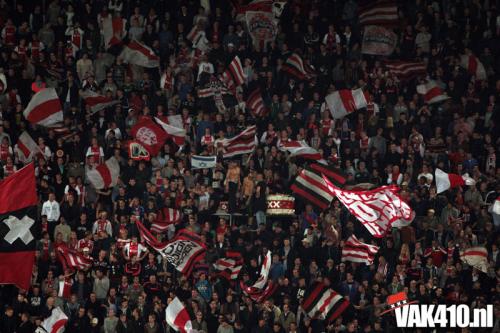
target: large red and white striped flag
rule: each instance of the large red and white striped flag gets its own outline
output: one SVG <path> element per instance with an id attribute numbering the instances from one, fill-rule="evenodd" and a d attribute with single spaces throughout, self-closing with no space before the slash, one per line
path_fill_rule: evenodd
<path id="1" fill-rule="evenodd" d="M 167 138 L 171 138 L 174 143 L 179 147 L 184 145 L 186 136 L 186 130 L 183 128 L 176 127 L 168 124 L 160 120 L 159 118 L 155 117 L 156 122 L 157 122 L 166 133 L 167 134 Z"/>
<path id="2" fill-rule="evenodd" d="M 425 103 L 430 104 L 441 102 L 450 98 L 446 94 L 441 87 L 439 87 L 435 81 L 431 80 L 423 84 L 419 85 L 415 88 L 419 94 L 423 95 Z"/>
<path id="3" fill-rule="evenodd" d="M 278 148 L 283 151 L 288 151 L 291 157 L 300 157 L 306 159 L 318 161 L 322 160 L 323 158 L 320 152 L 313 148 L 308 145 L 305 141 L 292 140 L 290 141 L 280 141 Z"/>
<path id="4" fill-rule="evenodd" d="M 487 78 L 487 74 L 483 64 L 481 63 L 477 57 L 472 54 L 465 54 L 467 55 L 462 55 L 460 58 L 460 66 L 466 69 L 469 74 L 474 76 L 476 80 L 486 80 Z"/>
<path id="5" fill-rule="evenodd" d="M 332 195 L 337 197 L 349 211 L 353 215 L 361 222 L 374 237 L 383 238 L 390 231 L 392 227 L 400 228 L 409 225 L 415 217 L 415 213 L 405 201 L 400 197 L 396 186 L 384 186 L 372 190 L 366 191 L 343 190 L 332 184 L 328 178 L 324 176 L 323 178 L 328 185 L 328 189 Z"/>
<path id="6" fill-rule="evenodd" d="M 90 182 L 94 187 L 96 189 L 100 189 L 114 187 L 118 183 L 118 179 L 120 174 L 120 167 L 118 162 L 113 156 L 104 163 L 99 165 L 92 169 L 87 172 L 87 177 Z"/>
<path id="7" fill-rule="evenodd" d="M 189 333 L 193 332 L 193 328 L 191 319 L 189 313 L 181 301 L 176 297 L 168 304 L 168 305 L 165 311 L 166 313 L 166 320 L 169 326 L 179 332 L 184 333 Z"/>
<path id="8" fill-rule="evenodd" d="M 354 90 L 344 89 L 336 91 L 326 96 L 325 99 L 327 105 L 334 119 L 340 119 L 357 110 L 367 107 L 369 102 L 370 102 L 370 98 L 368 93 L 359 88 Z"/>
<path id="9" fill-rule="evenodd" d="M 120 103 L 120 101 L 107 96 L 102 95 L 97 93 L 90 90 L 86 90 L 81 93 L 81 96 L 88 107 L 91 115 L 99 111 L 114 105 Z"/>
<path id="10" fill-rule="evenodd" d="M 307 81 L 312 79 L 315 75 L 314 69 L 310 66 L 304 63 L 304 62 L 300 55 L 293 53 L 287 59 L 283 65 L 282 70 L 299 80 L 303 81 Z"/>
<path id="11" fill-rule="evenodd" d="M 243 266 L 244 261 L 242 256 L 239 252 L 233 251 L 226 251 L 225 256 L 221 258 L 217 259 L 213 266 L 216 271 L 217 271 L 217 275 L 227 280 L 233 280 L 237 279 L 240 272 Z"/>
<path id="12" fill-rule="evenodd" d="M 151 156 L 157 156 L 164 144 L 168 137 L 168 136 L 164 129 L 154 122 L 149 118 L 143 118 L 135 124 L 131 130 L 131 134 L 135 139 L 138 142 L 148 151 Z"/>
<path id="13" fill-rule="evenodd" d="M 239 21 L 244 19 L 246 13 L 251 11 L 256 12 L 272 13 L 276 19 L 279 19 L 283 11 L 287 1 L 260 0 L 254 0 L 249 3 L 245 5 L 239 5 L 233 0 L 232 3 L 236 10 L 236 20 Z"/>
<path id="14" fill-rule="evenodd" d="M 237 55 L 231 62 L 225 72 L 223 72 L 221 80 L 226 86 L 231 91 L 244 84 L 246 76 L 243 70 L 243 67 L 240 60 Z"/>
<path id="15" fill-rule="evenodd" d="M 61 263 L 64 270 L 68 269 L 85 270 L 91 268 L 93 264 L 93 260 L 91 257 L 87 257 L 80 253 L 75 250 L 69 248 L 65 245 L 59 245 L 56 249 L 58 259 Z"/>
<path id="16" fill-rule="evenodd" d="M 374 245 L 366 244 L 358 240 L 355 235 L 351 235 L 344 243 L 342 250 L 342 261 L 347 261 L 359 263 L 364 263 L 367 265 L 371 265 L 375 258 L 375 256 L 379 249 L 379 247 Z"/>
<path id="17" fill-rule="evenodd" d="M 112 15 L 108 15 L 108 17 L 103 20 L 102 25 L 102 34 L 104 38 L 104 45 L 106 49 L 107 49 L 115 45 L 118 45 L 122 43 L 123 38 L 127 35 L 127 31 L 126 26 L 127 20 L 120 17 L 112 17 Z"/>
<path id="18" fill-rule="evenodd" d="M 34 157 L 38 154 L 44 157 L 44 155 L 40 148 L 28 133 L 29 132 L 23 131 L 18 139 L 17 146 L 17 150 L 23 162 L 27 163 L 28 162 L 32 161 Z"/>
<path id="19" fill-rule="evenodd" d="M 134 40 L 128 43 L 124 48 L 120 55 L 124 62 L 148 68 L 154 68 L 159 67 L 160 59 L 153 51 L 153 50 L 144 44 Z"/>
<path id="20" fill-rule="evenodd" d="M 488 259 L 488 250 L 484 247 L 472 247 L 467 249 L 460 252 L 460 259 L 464 262 L 473 267 L 487 274 L 489 268 Z"/>
<path id="21" fill-rule="evenodd" d="M 330 323 L 339 317 L 346 310 L 349 305 L 349 301 L 339 294 L 322 283 L 315 283 L 305 294 L 301 306 L 309 318 L 314 318 L 319 314 L 319 318 L 324 320 L 328 323 Z"/>
<path id="22" fill-rule="evenodd" d="M 455 188 L 459 186 L 464 186 L 466 185 L 471 186 L 476 184 L 476 181 L 467 174 L 462 175 L 447 173 L 436 167 L 435 173 L 436 189 L 437 194 L 441 193 L 451 188 Z"/>
<path id="23" fill-rule="evenodd" d="M 34 333 L 60 333 L 64 332 L 66 323 L 68 322 L 68 318 L 66 314 L 62 311 L 60 307 L 57 307 L 52 310 L 51 315 L 44 320 L 41 325 Z"/>
<path id="24" fill-rule="evenodd" d="M 260 302 L 270 297 L 277 287 L 277 285 L 271 281 L 268 281 L 269 274 L 272 262 L 271 250 L 270 252 L 269 250 L 264 258 L 260 274 L 258 279 L 252 286 L 248 286 L 242 281 L 240 281 L 240 286 L 244 293 L 250 297 L 253 301 Z"/>
<path id="25" fill-rule="evenodd" d="M 397 61 L 386 61 L 385 66 L 390 73 L 396 77 L 401 81 L 408 81 L 414 78 L 419 77 L 425 77 L 427 74 L 427 65 L 423 62 L 395 60 Z"/>
<path id="26" fill-rule="evenodd" d="M 158 233 L 162 233 L 168 231 L 171 225 L 174 225 L 180 222 L 182 218 L 182 215 L 180 211 L 172 208 L 164 208 L 160 210 L 155 221 L 152 222 L 151 227 L 151 231 Z"/>
<path id="27" fill-rule="evenodd" d="M 228 139 L 224 139 L 223 144 L 224 149 L 223 158 L 228 158 L 243 154 L 251 153 L 255 150 L 256 144 L 256 125 L 247 128 L 239 134 L 232 138 Z"/>
<path id="28" fill-rule="evenodd" d="M 266 106 L 262 97 L 261 91 L 259 87 L 255 88 L 250 94 L 247 99 L 246 105 L 247 107 L 255 117 L 261 117 L 265 116 L 268 112 L 268 108 Z"/>
<path id="29" fill-rule="evenodd" d="M 398 13 L 398 8 L 396 2 L 392 0 L 380 0 L 376 1 L 367 1 L 365 5 L 360 6 L 359 11 L 359 21 L 361 25 L 391 26 L 397 25 L 399 20 Z"/>
<path id="30" fill-rule="evenodd" d="M 59 98 L 55 89 L 53 88 L 45 88 L 34 94 L 26 108 L 23 112 L 24 117 L 31 123 L 46 127 L 58 127 L 63 121 L 63 110 Z"/>

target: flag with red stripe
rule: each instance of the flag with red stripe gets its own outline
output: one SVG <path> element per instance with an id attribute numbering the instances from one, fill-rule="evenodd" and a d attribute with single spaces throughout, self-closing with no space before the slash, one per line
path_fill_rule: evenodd
<path id="1" fill-rule="evenodd" d="M 385 66 L 387 70 L 401 81 L 408 81 L 418 77 L 425 77 L 427 74 L 427 67 L 424 62 L 395 60 L 396 61 L 389 61 L 385 62 Z"/>
<path id="2" fill-rule="evenodd" d="M 23 112 L 24 117 L 31 123 L 46 127 L 57 127 L 63 120 L 63 112 L 60 100 L 55 89 L 53 88 L 45 88 L 34 94 L 26 108 Z"/>
<path id="3" fill-rule="evenodd" d="M 334 119 L 340 119 L 357 110 L 367 107 L 370 100 L 368 93 L 359 88 L 354 90 L 344 89 L 336 91 L 326 96 L 325 99 L 327 105 Z"/>
<path id="4" fill-rule="evenodd" d="M 266 106 L 262 97 L 261 91 L 259 87 L 255 88 L 250 94 L 247 99 L 246 106 L 255 117 L 263 117 L 268 114 L 268 109 Z"/>
<path id="5" fill-rule="evenodd" d="M 224 139 L 223 144 L 224 149 L 223 158 L 228 158 L 243 154 L 251 153 L 255 150 L 256 144 L 256 126 L 250 126 L 240 133 L 234 137 L 229 139 Z"/>
<path id="6" fill-rule="evenodd" d="M 398 9 L 396 1 L 390 0 L 382 0 L 374 1 L 370 0 L 365 2 L 366 4 L 359 6 L 359 23 L 363 25 L 393 26 L 398 25 L 399 21 L 398 13 Z"/>
<path id="7" fill-rule="evenodd" d="M 184 145 L 186 136 L 186 132 L 184 128 L 181 128 L 170 125 L 160 120 L 159 118 L 155 117 L 156 122 L 157 122 L 165 132 L 167 134 L 167 138 L 170 138 L 176 145 L 180 147 Z"/>
<path id="8" fill-rule="evenodd" d="M 104 45 L 106 49 L 108 49 L 113 46 L 121 44 L 124 37 L 126 36 L 127 32 L 126 26 L 127 20 L 120 17 L 112 17 L 112 15 L 108 15 L 108 17 L 103 20 L 102 25 L 102 32 L 104 39 Z"/>
<path id="9" fill-rule="evenodd" d="M 189 313 L 182 302 L 176 296 L 168 305 L 165 311 L 166 315 L 166 320 L 169 326 L 178 331 L 182 333 L 189 333 L 193 332 L 193 328 L 191 319 Z"/>
<path id="10" fill-rule="evenodd" d="M 243 71 L 243 67 L 240 60 L 237 55 L 231 62 L 226 70 L 222 75 L 222 81 L 226 86 L 229 90 L 233 91 L 237 87 L 243 85 L 245 81 L 246 76 Z"/>
<path id="11" fill-rule="evenodd" d="M 89 110 L 91 115 L 99 111 L 114 105 L 120 103 L 120 101 L 107 96 L 101 95 L 94 92 L 90 90 L 84 90 L 81 94 L 86 106 L 88 106 Z"/>
<path id="12" fill-rule="evenodd" d="M 308 145 L 305 141 L 301 140 L 302 141 L 294 140 L 288 141 L 281 141 L 278 148 L 283 151 L 288 151 L 291 157 L 298 157 L 311 160 L 317 161 L 322 160 L 322 156 L 320 152 L 313 148 Z"/>
<path id="13" fill-rule="evenodd" d="M 56 247 L 56 251 L 58 259 L 61 263 L 65 271 L 67 269 L 86 270 L 92 267 L 93 263 L 92 257 L 87 257 L 80 253 L 75 250 L 68 248 L 66 245 L 62 244 Z"/>
<path id="14" fill-rule="evenodd" d="M 39 154 L 42 156 L 44 156 L 40 148 L 32 138 L 26 131 L 22 132 L 18 139 L 17 146 L 18 153 L 22 156 L 22 160 L 25 162 L 31 162 L 34 157 Z"/>
<path id="15" fill-rule="evenodd" d="M 375 256 L 379 249 L 379 247 L 374 245 L 366 244 L 358 240 L 355 235 L 351 235 L 344 243 L 342 250 L 342 261 L 347 261 L 359 263 L 364 263 L 367 265 L 371 265 L 375 258 Z"/>
<path id="16" fill-rule="evenodd" d="M 240 272 L 243 266 L 244 261 L 242 256 L 239 252 L 233 251 L 226 251 L 225 256 L 221 258 L 217 259 L 213 266 L 217 272 L 217 275 L 229 281 L 237 279 Z"/>
<path id="17" fill-rule="evenodd" d="M 305 294 L 301 306 L 309 318 L 315 318 L 319 313 L 319 319 L 323 319 L 328 323 L 330 323 L 342 315 L 349 305 L 349 301 L 339 294 L 322 283 L 315 283 Z"/>
<path id="18" fill-rule="evenodd" d="M 464 262 L 473 267 L 487 274 L 489 268 L 488 257 L 488 252 L 486 248 L 478 246 L 479 247 L 472 247 L 464 250 L 460 252 L 460 259 Z"/>
<path id="19" fill-rule="evenodd" d="M 467 55 L 462 55 L 460 58 L 460 66 L 467 70 L 467 71 L 470 75 L 474 76 L 476 80 L 486 80 L 487 78 L 487 74 L 484 66 L 475 55 L 471 54 L 465 54 Z"/>
<path id="20" fill-rule="evenodd" d="M 311 80 L 315 75 L 314 69 L 309 65 L 305 64 L 301 56 L 293 52 L 287 59 L 283 65 L 282 70 L 298 80 L 305 81 Z"/>
<path id="21" fill-rule="evenodd" d="M 277 285 L 271 281 L 268 281 L 269 274 L 272 262 L 272 258 L 271 251 L 268 251 L 263 261 L 261 271 L 259 277 L 255 283 L 250 286 L 246 285 L 243 281 L 240 281 L 240 286 L 243 292 L 256 302 L 260 302 L 270 297 L 277 287 Z"/>
<path id="22" fill-rule="evenodd" d="M 68 321 L 67 315 L 62 311 L 60 307 L 57 307 L 52 310 L 51 315 L 44 320 L 41 325 L 36 331 L 36 333 L 61 333 L 65 331 L 65 326 Z"/>
<path id="23" fill-rule="evenodd" d="M 137 41 L 131 41 L 124 48 L 120 55 L 124 62 L 148 68 L 155 68 L 159 67 L 160 58 L 154 52 L 151 48 Z"/>
<path id="24" fill-rule="evenodd" d="M 113 187 L 117 184 L 120 173 L 120 167 L 118 162 L 115 157 L 112 157 L 104 163 L 99 165 L 92 169 L 88 170 L 87 175 L 88 179 L 95 189 L 100 189 Z"/>
<path id="25" fill-rule="evenodd" d="M 162 233 L 168 231 L 171 225 L 174 225 L 180 222 L 182 218 L 182 215 L 180 211 L 172 208 L 164 208 L 159 211 L 156 219 L 152 222 L 151 227 L 151 231 L 158 233 Z"/>
<path id="26" fill-rule="evenodd" d="M 423 95 L 425 103 L 430 104 L 439 103 L 450 98 L 446 94 L 441 87 L 439 87 L 435 81 L 431 80 L 423 84 L 418 85 L 416 89 L 419 94 Z"/>
<path id="27" fill-rule="evenodd" d="M 144 118 L 137 122 L 131 130 L 131 134 L 135 139 L 139 143 L 144 146 L 151 156 L 157 156 L 159 152 L 162 148 L 168 136 L 165 130 L 155 123 L 149 118 Z"/>

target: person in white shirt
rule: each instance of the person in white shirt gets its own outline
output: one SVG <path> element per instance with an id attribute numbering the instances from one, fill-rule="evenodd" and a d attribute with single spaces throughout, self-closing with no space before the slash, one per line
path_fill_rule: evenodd
<path id="1" fill-rule="evenodd" d="M 50 192 L 48 200 L 43 203 L 42 207 L 41 216 L 45 215 L 47 217 L 48 225 L 48 231 L 50 236 L 52 237 L 54 233 L 54 230 L 56 226 L 60 216 L 60 207 L 59 203 L 55 200 L 55 194 Z"/>

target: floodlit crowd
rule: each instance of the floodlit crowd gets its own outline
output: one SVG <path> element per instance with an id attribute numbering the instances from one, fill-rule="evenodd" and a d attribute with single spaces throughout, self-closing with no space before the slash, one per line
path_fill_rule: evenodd
<path id="1" fill-rule="evenodd" d="M 165 308 L 176 296 L 183 302 L 198 333 L 398 332 L 393 314 L 384 314 L 387 296 L 405 291 L 409 300 L 425 304 L 468 304 L 473 309 L 495 304 L 495 327 L 484 332 L 500 331 L 500 216 L 490 210 L 500 191 L 500 1 L 399 0 L 399 24 L 393 28 L 399 38 L 394 53 L 386 57 L 362 54 L 362 30 L 358 14 L 359 1 L 288 0 L 280 18 L 276 39 L 262 48 L 256 47 L 235 10 L 246 1 L 213 0 L 5 1 L 0 1 L 0 70 L 6 77 L 0 84 L 0 172 L 5 178 L 24 166 L 17 143 L 20 134 L 27 130 L 42 152 L 31 158 L 35 164 L 39 202 L 37 222 L 41 227 L 30 289 L 25 291 L 11 285 L 0 285 L 0 333 L 30 333 L 59 306 L 68 317 L 66 332 L 145 333 L 174 332 L 165 321 Z M 279 140 L 303 140 L 346 175 L 348 184 L 396 185 L 417 216 L 409 226 L 392 230 L 383 238 L 375 238 L 336 198 L 325 211 L 296 195 L 294 215 L 279 216 L 265 215 L 267 194 L 295 195 L 289 187 L 308 161 L 277 148 Z M 149 227 L 163 208 L 179 210 L 182 219 L 160 238 L 167 240 L 184 227 L 202 236 L 208 249 L 204 260 L 196 263 L 190 275 L 185 277 L 140 238 L 136 220 Z M 131 129 L 139 119 L 180 115 L 187 139 L 181 148 L 169 140 L 150 161 L 131 159 L 128 143 Z M 151 48 L 160 58 L 160 68 L 145 68 L 125 63 L 120 57 L 120 45 L 105 49 L 101 22 L 109 15 L 126 19 L 127 39 L 134 39 Z M 236 104 L 224 109 L 197 97 L 201 74 L 220 75 L 237 54 L 241 60 L 246 82 L 235 91 Z M 315 281 L 327 281 L 331 288 L 349 300 L 351 306 L 331 323 L 318 316 L 307 316 L 300 306 L 307 290 Z M 29 123 L 22 114 L 35 91 L 55 87 L 64 110 L 64 131 Z M 358 110 L 341 119 L 334 119 L 323 100 L 333 90 L 363 88 L 378 107 Z M 240 281 L 257 281 L 267 250 L 273 254 L 269 278 L 279 286 L 267 300 L 255 303 L 241 290 Z M 257 127 L 255 152 L 224 159 L 216 142 L 234 136 L 253 124 Z M 114 155 L 121 167 L 117 186 L 96 190 L 85 177 L 89 169 Z M 380 247 L 372 265 L 341 260 L 344 241 L 351 235 Z M 212 264 L 229 250 L 240 251 L 245 262 L 237 279 L 229 281 L 216 273 Z M 427 76 L 402 81 L 385 68 L 386 60 L 424 61 Z M 63 243 L 94 261 L 88 270 L 64 270 L 54 250 Z M 475 179 L 476 185 L 457 187 L 436 195 L 435 168 Z M 291 52 L 296 52 L 316 73 L 310 80 L 300 81 L 280 69 Z M 488 252 L 488 269 L 485 273 L 460 261 L 460 250 L 473 246 L 484 246 Z M 416 91 L 416 85 L 432 78 L 450 98 L 430 105 Z M 81 95 L 88 90 L 120 101 L 91 115 Z M 474 54 L 484 66 L 487 78 L 480 81 L 458 63 L 461 54 Z M 244 106 L 251 87 L 259 86 L 268 112 L 255 116 Z M 187 37 L 194 26 L 204 27 L 210 48 L 197 55 Z M 191 169 L 191 155 L 218 156 L 215 168 Z M 132 254 L 123 250 L 126 242 L 140 243 Z M 167 72 L 169 81 L 162 85 L 161 77 Z"/>

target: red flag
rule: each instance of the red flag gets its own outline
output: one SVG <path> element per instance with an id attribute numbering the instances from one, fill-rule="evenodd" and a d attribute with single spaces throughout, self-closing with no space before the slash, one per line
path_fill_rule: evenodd
<path id="1" fill-rule="evenodd" d="M 128 45 L 126 45 L 120 55 L 124 62 L 148 68 L 154 68 L 159 67 L 160 58 L 154 53 L 152 49 L 145 45 L 139 42 L 135 41 L 131 41 Z"/>
<path id="2" fill-rule="evenodd" d="M 54 127 L 63 121 L 63 110 L 59 98 L 55 89 L 53 88 L 46 88 L 33 95 L 33 96 L 23 113 L 24 117 L 31 123 L 46 127 Z"/>
<path id="3" fill-rule="evenodd" d="M 342 261 L 347 261 L 360 263 L 364 263 L 368 265 L 372 264 L 379 249 L 379 247 L 374 245 L 366 244 L 359 241 L 355 235 L 351 235 L 344 243 L 342 250 Z"/>
<path id="4" fill-rule="evenodd" d="M 120 167 L 118 162 L 113 156 L 104 163 L 99 165 L 93 169 L 89 170 L 87 174 L 87 177 L 94 187 L 97 189 L 109 188 L 114 186 L 117 184 L 120 171 Z"/>
<path id="5" fill-rule="evenodd" d="M 366 108 L 370 100 L 367 93 L 360 88 L 355 90 L 343 89 L 332 93 L 325 97 L 326 103 L 334 119 L 340 119 L 353 112 L 362 108 Z"/>
<path id="6" fill-rule="evenodd" d="M 181 220 L 182 216 L 180 211 L 172 208 L 163 208 L 159 213 L 156 220 L 152 223 L 151 227 L 151 231 L 158 233 L 161 233 L 167 231 L 171 225 L 178 224 Z"/>
<path id="7" fill-rule="evenodd" d="M 176 127 L 168 124 L 160 120 L 159 118 L 155 117 L 156 122 L 160 125 L 167 134 L 168 138 L 171 138 L 174 143 L 178 146 L 180 147 L 184 145 L 186 136 L 186 131 L 182 128 Z"/>
<path id="8" fill-rule="evenodd" d="M 151 156 L 157 156 L 165 142 L 168 137 L 167 133 L 163 129 L 148 118 L 143 118 L 133 127 L 131 133 L 135 140 L 141 144 L 147 149 Z"/>
<path id="9" fill-rule="evenodd" d="M 121 102 L 119 100 L 115 100 L 110 97 L 98 94 L 92 91 L 83 91 L 81 95 L 85 103 L 90 109 L 90 113 L 93 114 L 101 110 L 119 103 Z"/>
<path id="10" fill-rule="evenodd" d="M 93 259 L 90 257 L 86 257 L 82 254 L 76 251 L 69 248 L 65 245 L 60 245 L 56 247 L 57 256 L 62 265 L 64 270 L 68 269 L 86 270 L 92 267 L 93 263 Z"/>
<path id="11" fill-rule="evenodd" d="M 165 311 L 166 313 L 166 320 L 169 326 L 182 333 L 187 333 L 192 331 L 192 322 L 189 314 L 187 310 L 179 299 L 176 296 L 168 305 Z"/>
<path id="12" fill-rule="evenodd" d="M 26 290 L 30 287 L 33 266 L 35 262 L 35 251 L 36 241 L 39 231 L 38 226 L 35 222 L 36 218 L 36 206 L 38 202 L 36 187 L 36 180 L 33 164 L 29 164 L 9 177 L 0 182 L 0 284 L 15 284 L 20 288 Z"/>

